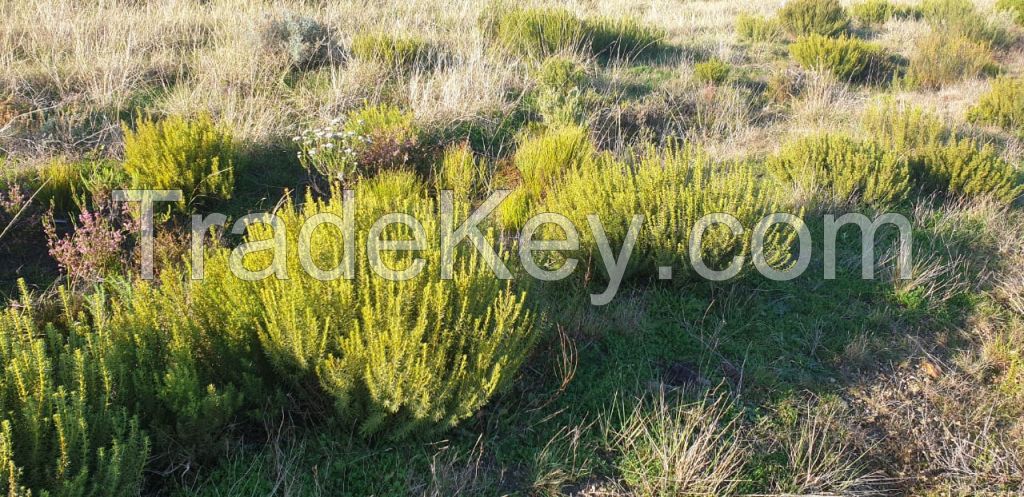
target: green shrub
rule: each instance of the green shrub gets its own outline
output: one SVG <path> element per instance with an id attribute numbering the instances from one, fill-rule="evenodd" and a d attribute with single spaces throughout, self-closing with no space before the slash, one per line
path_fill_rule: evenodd
<path id="1" fill-rule="evenodd" d="M 538 73 L 538 86 L 536 98 L 537 108 L 545 123 L 551 126 L 572 125 L 581 123 L 585 119 L 584 90 L 587 85 L 588 76 L 584 67 L 570 59 L 558 56 L 546 58 Z"/>
<path id="2" fill-rule="evenodd" d="M 464 143 L 461 145 L 448 147 L 445 151 L 442 162 L 435 172 L 435 181 L 438 189 L 452 190 L 455 198 L 468 201 L 476 198 L 486 187 L 486 163 L 475 159 L 473 152 L 468 143 Z"/>
<path id="3" fill-rule="evenodd" d="M 148 456 L 148 440 L 139 428 L 138 422 L 118 406 L 118 393 L 108 381 L 106 364 L 94 349 L 93 336 L 77 329 L 66 335 L 52 325 L 38 327 L 33 321 L 31 302 L 22 285 L 24 308 L 5 308 L 0 315 L 0 491 L 12 496 L 44 495 L 63 496 L 99 495 L 136 496 L 141 491 L 142 472 Z"/>
<path id="4" fill-rule="evenodd" d="M 388 67 L 403 69 L 409 69 L 417 65 L 424 65 L 429 64 L 431 48 L 427 42 L 419 38 L 411 37 L 402 37 L 384 33 L 359 33 L 353 37 L 351 49 L 352 55 L 359 60 L 375 62 Z"/>
<path id="5" fill-rule="evenodd" d="M 491 14 L 494 18 L 489 24 L 492 37 L 501 49 L 540 59 L 564 51 L 575 51 L 583 47 L 585 39 L 585 29 L 583 21 L 566 9 L 558 8 L 537 8 L 517 9 L 499 9 Z"/>
<path id="6" fill-rule="evenodd" d="M 124 125 L 125 157 L 124 168 L 131 181 L 132 187 L 140 189 L 179 189 L 183 191 L 183 199 L 178 208 L 182 210 L 202 198 L 231 199 L 234 187 L 234 151 L 231 134 L 226 130 L 215 125 L 210 117 L 204 114 L 193 120 L 178 116 L 172 116 L 159 121 L 140 116 L 134 131 Z"/>
<path id="7" fill-rule="evenodd" d="M 815 34 L 832 37 L 841 35 L 848 30 L 850 21 L 846 12 L 837 0 L 790 0 L 779 12 L 778 16 L 783 26 L 794 36 L 803 36 Z"/>
<path id="8" fill-rule="evenodd" d="M 695 78 L 698 82 L 713 84 L 720 84 L 725 82 L 730 75 L 732 67 L 729 64 L 719 59 L 712 59 L 695 64 L 693 69 Z"/>
<path id="9" fill-rule="evenodd" d="M 900 19 L 913 18 L 919 16 L 919 11 L 912 6 L 898 5 L 894 4 L 887 0 L 868 0 L 855 4 L 851 7 L 851 13 L 854 19 L 865 25 L 880 24 L 895 18 Z"/>
<path id="10" fill-rule="evenodd" d="M 782 39 L 785 34 L 785 30 L 778 20 L 744 13 L 737 16 L 735 28 L 737 34 L 741 39 L 752 42 L 774 42 Z"/>
<path id="11" fill-rule="evenodd" d="M 899 203 L 906 199 L 910 190 L 910 171 L 907 160 L 871 142 L 860 142 L 845 136 L 832 134 L 823 134 L 801 138 L 784 146 L 778 155 L 771 157 L 765 165 L 779 180 L 797 185 L 801 190 L 816 195 L 824 195 L 825 199 L 842 202 L 855 198 L 869 206 L 884 207 Z"/>
<path id="12" fill-rule="evenodd" d="M 971 78 L 994 74 L 999 69 L 992 57 L 991 51 L 986 45 L 976 42 L 961 34 L 935 32 L 918 40 L 914 53 L 910 56 L 907 80 L 910 84 L 936 90 L 947 84 Z"/>
<path id="13" fill-rule="evenodd" d="M 437 203 L 416 193 L 425 191 L 411 172 L 389 172 L 357 184 L 355 253 L 348 255 L 344 240 L 332 226 L 313 232 L 309 241 L 310 260 L 325 271 L 336 267 L 350 256 L 357 262 L 352 276 L 321 281 L 306 273 L 297 257 L 289 257 L 286 263 L 287 279 L 270 278 L 254 283 L 242 282 L 229 273 L 230 252 L 220 248 L 208 257 L 205 280 L 197 284 L 202 295 L 223 295 L 212 300 L 228 310 L 213 308 L 201 311 L 210 332 L 232 333 L 234 321 L 248 338 L 238 342 L 255 344 L 257 356 L 266 357 L 271 372 L 263 379 L 290 393 L 299 401 L 316 405 L 326 399 L 335 406 L 335 422 L 357 427 L 363 435 L 381 434 L 391 439 L 448 428 L 476 412 L 516 371 L 534 341 L 532 318 L 523 307 L 523 295 L 495 276 L 471 244 L 462 244 L 455 249 L 453 279 L 440 278 L 440 264 L 429 264 L 421 275 L 402 281 L 392 281 L 375 274 L 366 250 L 368 228 L 383 213 L 408 213 L 424 225 L 426 249 L 418 252 L 384 252 L 381 263 L 401 271 L 421 257 L 440 262 L 440 229 Z M 290 254 L 297 250 L 301 223 L 315 214 L 326 213 L 344 217 L 344 208 L 339 191 L 327 201 L 307 197 L 301 207 L 290 201 L 277 212 L 283 222 Z M 241 261 L 245 268 L 263 269 L 272 262 L 268 252 L 252 252 Z M 260 223 L 249 228 L 246 240 L 266 240 L 272 235 L 268 226 Z M 387 240 L 409 239 L 409 229 L 393 224 L 380 235 Z M 222 324 L 212 321 L 219 313 Z"/>
<path id="14" fill-rule="evenodd" d="M 671 264 L 678 269 L 680 261 L 690 261 L 689 240 L 697 220 L 711 213 L 725 213 L 736 217 L 749 231 L 767 214 L 784 211 L 782 191 L 773 182 L 758 178 L 754 168 L 747 164 L 715 165 L 704 151 L 694 147 L 673 144 L 662 150 L 649 148 L 635 159 L 635 165 L 627 165 L 605 156 L 585 164 L 550 192 L 543 210 L 565 215 L 577 226 L 587 226 L 587 215 L 599 215 L 613 247 L 621 246 L 634 215 L 644 215 L 644 223 L 627 268 L 629 274 L 647 273 L 661 265 Z M 711 268 L 722 269 L 736 256 L 749 256 L 749 237 L 736 237 L 719 226 L 707 230 L 700 251 L 702 260 Z M 766 259 L 777 267 L 787 261 L 792 237 L 772 230 L 766 242 Z M 592 231 L 584 229 L 581 233 L 581 248 L 595 260 L 599 257 Z"/>
<path id="15" fill-rule="evenodd" d="M 84 164 L 59 157 L 50 160 L 38 169 L 38 183 L 41 189 L 37 195 L 37 200 L 50 205 L 56 212 L 65 213 L 77 211 L 86 193 L 86 185 L 83 176 Z"/>
<path id="16" fill-rule="evenodd" d="M 889 100 L 884 100 L 868 108 L 862 120 L 861 127 L 871 139 L 886 149 L 895 152 L 908 159 L 912 159 L 924 149 L 946 141 L 953 134 L 938 117 L 919 108 Z"/>
<path id="17" fill-rule="evenodd" d="M 587 128 L 580 126 L 565 126 L 546 130 L 530 135 L 526 135 L 520 142 L 514 158 L 514 163 L 520 175 L 523 187 L 533 199 L 540 199 L 553 186 L 565 176 L 573 173 L 586 164 L 593 161 L 596 154 L 595 148 L 590 139 Z"/>
<path id="18" fill-rule="evenodd" d="M 831 38 L 819 35 L 810 35 L 799 39 L 790 46 L 790 52 L 794 59 L 805 68 L 830 73 L 841 81 L 854 82 L 879 81 L 890 77 L 893 69 L 881 48 L 876 45 L 854 38 L 841 37 Z"/>
<path id="19" fill-rule="evenodd" d="M 1006 11 L 1012 14 L 1017 24 L 1024 24 L 1024 0 L 997 0 L 996 5 L 996 9 Z"/>
<path id="20" fill-rule="evenodd" d="M 604 59 L 619 59 L 634 60 L 648 58 L 657 54 L 663 49 L 663 41 L 666 35 L 662 30 L 645 25 L 635 19 L 629 18 L 610 18 L 603 17 L 585 21 L 585 30 L 591 53 Z"/>
<path id="21" fill-rule="evenodd" d="M 1024 134 L 1024 80 L 1011 78 L 999 78 L 993 81 L 991 89 L 979 99 L 976 105 L 968 110 L 968 119 L 973 122 L 1001 127 L 1020 136 Z"/>
<path id="22" fill-rule="evenodd" d="M 299 160 L 308 171 L 316 173 L 329 180 L 346 182 L 360 177 L 371 176 L 382 171 L 402 168 L 416 159 L 420 132 L 414 123 L 412 114 L 391 105 L 377 105 L 367 104 L 342 119 L 337 119 L 322 127 L 309 129 L 294 138 L 299 145 Z"/>
<path id="23" fill-rule="evenodd" d="M 967 197 L 989 196 L 1007 204 L 1013 203 L 1024 192 L 1024 188 L 1021 184 L 1020 172 L 1011 164 L 1001 159 L 989 145 L 980 147 L 971 139 L 953 139 L 947 143 L 924 148 L 917 158 L 915 165 L 917 176 L 922 185 L 940 191 Z"/>

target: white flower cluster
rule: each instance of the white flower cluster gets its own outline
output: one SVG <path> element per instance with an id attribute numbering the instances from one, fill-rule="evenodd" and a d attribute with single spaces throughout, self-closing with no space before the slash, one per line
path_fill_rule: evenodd
<path id="1" fill-rule="evenodd" d="M 298 159 L 307 170 L 315 171 L 329 179 L 334 180 L 344 181 L 358 170 L 358 162 L 359 152 L 372 142 L 370 138 L 351 129 L 346 129 L 344 119 L 335 118 L 323 127 L 307 129 L 300 134 L 293 137 L 293 141 L 299 143 Z M 364 123 L 360 122 L 356 123 L 360 127 Z"/>

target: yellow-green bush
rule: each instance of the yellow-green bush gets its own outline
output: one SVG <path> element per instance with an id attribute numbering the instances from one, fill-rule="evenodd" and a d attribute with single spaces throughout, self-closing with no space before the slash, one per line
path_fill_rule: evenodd
<path id="1" fill-rule="evenodd" d="M 41 327 L 34 324 L 32 303 L 23 288 L 23 308 L 7 308 L 0 315 L 0 491 L 11 496 L 45 495 L 60 496 L 135 496 L 140 492 L 143 468 L 148 456 L 148 440 L 139 428 L 137 419 L 130 417 L 118 404 L 120 394 L 108 380 L 106 365 L 94 347 L 94 335 L 81 331 L 82 325 L 66 334 L 52 325 Z"/>
<path id="2" fill-rule="evenodd" d="M 513 160 L 522 180 L 522 186 L 533 199 L 539 199 L 554 185 L 567 175 L 572 174 L 586 164 L 593 161 L 596 154 L 595 148 L 590 139 L 587 128 L 580 126 L 564 126 L 526 135 L 521 139 Z"/>
<path id="3" fill-rule="evenodd" d="M 360 60 L 375 62 L 390 67 L 401 69 L 408 69 L 418 64 L 422 65 L 429 63 L 430 53 L 430 45 L 423 39 L 412 37 L 402 37 L 384 33 L 372 33 L 364 32 L 354 36 L 351 48 L 351 52 L 354 57 Z"/>
<path id="4" fill-rule="evenodd" d="M 896 5 L 887 0 L 867 0 L 856 4 L 851 7 L 851 11 L 852 17 L 861 23 L 867 25 L 883 23 L 893 18 L 900 19 L 915 17 L 920 14 L 914 7 L 903 5 Z"/>
<path id="5" fill-rule="evenodd" d="M 200 199 L 208 197 L 223 199 L 231 198 L 234 187 L 234 149 L 230 132 L 216 125 L 210 116 L 205 114 L 191 120 L 180 116 L 172 116 L 159 120 L 140 116 L 135 131 L 124 125 L 125 157 L 124 168 L 131 180 L 132 188 L 147 189 L 179 189 L 183 191 L 183 199 L 178 207 L 182 209 Z"/>
<path id="6" fill-rule="evenodd" d="M 989 196 L 1007 204 L 1014 202 L 1024 192 L 1024 188 L 1021 184 L 1021 173 L 1011 164 L 1001 159 L 990 145 L 980 146 L 971 139 L 951 139 L 948 143 L 924 148 L 915 161 L 916 173 L 923 186 L 957 195 L 970 197 Z"/>
<path id="7" fill-rule="evenodd" d="M 913 158 L 925 148 L 944 142 L 952 133 L 938 117 L 919 108 L 889 100 L 883 100 L 869 107 L 862 120 L 861 127 L 869 137 L 885 149 L 895 152 L 906 158 Z"/>
<path id="8" fill-rule="evenodd" d="M 825 199 L 842 202 L 854 198 L 868 205 L 882 207 L 899 203 L 908 197 L 911 183 L 910 171 L 907 160 L 871 142 L 861 142 L 842 135 L 822 134 L 804 137 L 785 145 L 779 153 L 768 160 L 765 166 L 781 181 L 798 185 L 802 190 L 815 194 L 824 195 Z"/>
<path id="9" fill-rule="evenodd" d="M 919 39 L 914 52 L 909 59 L 909 66 L 906 79 L 910 84 L 931 89 L 937 89 L 947 84 L 998 72 L 998 67 L 992 57 L 991 50 L 987 45 L 977 42 L 962 34 L 945 32 L 936 32 Z"/>
<path id="10" fill-rule="evenodd" d="M 884 80 L 890 77 L 893 69 L 879 46 L 854 38 L 843 36 L 832 38 L 814 34 L 799 39 L 789 47 L 791 54 L 796 61 L 806 68 L 830 73 L 841 81 L 856 82 Z"/>
<path id="11" fill-rule="evenodd" d="M 790 0 L 779 12 L 778 16 L 783 26 L 794 36 L 803 36 L 815 34 L 832 37 L 841 35 L 849 29 L 850 20 L 845 10 L 837 0 Z"/>
<path id="12" fill-rule="evenodd" d="M 582 48 L 586 35 L 583 21 L 566 9 L 558 8 L 501 9 L 489 14 L 493 17 L 488 22 L 488 28 L 492 31 L 490 34 L 501 49 L 541 59 L 562 51 L 573 51 Z"/>
<path id="13" fill-rule="evenodd" d="M 82 172 L 83 164 L 59 157 L 50 160 L 38 169 L 38 183 L 41 187 L 36 199 L 49 204 L 58 212 L 63 213 L 76 211 L 86 192 L 86 187 Z"/>
<path id="14" fill-rule="evenodd" d="M 1024 135 L 1024 80 L 1013 78 L 998 78 L 992 82 L 992 86 L 968 112 L 968 119 L 973 122 L 997 126 L 1019 135 Z"/>
<path id="15" fill-rule="evenodd" d="M 705 151 L 695 147 L 673 144 L 660 151 L 651 147 L 636 157 L 634 165 L 628 165 L 605 156 L 584 165 L 550 193 L 544 205 L 546 211 L 565 215 L 577 226 L 588 226 L 587 215 L 595 214 L 600 217 L 612 247 L 621 246 L 634 215 L 644 215 L 644 224 L 627 269 L 631 274 L 665 265 L 679 267 L 678 263 L 689 261 L 689 241 L 696 221 L 711 213 L 725 213 L 736 217 L 747 230 L 751 230 L 767 214 L 787 211 L 781 189 L 769 180 L 760 179 L 750 164 L 715 165 Z M 749 236 L 736 237 L 718 225 L 707 230 L 700 251 L 702 260 L 713 269 L 722 269 L 737 256 L 749 256 Z M 765 245 L 766 260 L 777 267 L 788 261 L 793 234 L 771 230 Z M 599 257 L 592 230 L 581 230 L 581 247 L 593 258 Z"/>
<path id="16" fill-rule="evenodd" d="M 312 233 L 309 245 L 312 263 L 327 271 L 349 257 L 355 257 L 354 277 L 321 281 L 306 273 L 297 257 L 287 259 L 287 279 L 270 278 L 253 284 L 239 281 L 227 272 L 230 256 L 226 249 L 213 252 L 207 264 L 207 278 L 199 284 L 204 295 L 223 294 L 220 300 L 241 309 L 246 332 L 269 363 L 274 377 L 303 401 L 316 403 L 325 397 L 335 406 L 338 422 L 351 423 L 366 435 L 381 433 L 393 439 L 424 430 L 445 429 L 473 414 L 513 375 L 533 342 L 532 319 L 523 306 L 525 296 L 513 289 L 510 282 L 496 278 L 473 247 L 465 242 L 455 250 L 453 279 L 441 279 L 438 205 L 415 192 L 424 190 L 409 172 L 386 173 L 356 185 L 357 200 L 355 253 L 349 254 L 336 228 L 327 226 Z M 424 224 L 426 245 L 423 251 L 382 253 L 383 264 L 401 271 L 421 257 L 431 261 L 420 275 L 404 281 L 391 281 L 374 274 L 366 248 L 368 227 L 379 215 L 392 212 L 408 213 Z M 338 193 L 325 201 L 307 197 L 301 208 L 289 201 L 279 212 L 285 228 L 289 253 L 297 251 L 301 222 L 322 212 L 344 217 L 342 197 Z M 272 261 L 270 253 L 250 253 L 242 261 L 246 268 L 262 269 Z M 409 229 L 394 224 L 381 235 L 388 240 L 408 239 Z M 267 225 L 253 225 L 246 240 L 264 240 L 272 236 Z"/>
<path id="17" fill-rule="evenodd" d="M 716 84 L 724 83 L 728 78 L 731 72 L 731 66 L 727 63 L 719 59 L 711 59 L 706 61 L 700 62 L 694 65 L 694 76 L 696 80 L 703 83 Z"/>
<path id="18" fill-rule="evenodd" d="M 752 42 L 773 42 L 782 39 L 785 34 L 783 26 L 774 18 L 770 19 L 765 17 L 743 13 L 737 16 L 735 28 L 737 35 L 742 39 Z"/>
<path id="19" fill-rule="evenodd" d="M 487 179 L 487 167 L 484 162 L 475 158 L 473 152 L 468 143 L 455 146 L 451 146 L 446 149 L 442 160 L 434 175 L 437 190 L 452 190 L 455 198 L 467 201 L 477 198 L 486 187 Z"/>
<path id="20" fill-rule="evenodd" d="M 1010 12 L 1014 17 L 1015 21 L 1019 24 L 1024 24 L 1024 0 L 997 0 L 996 5 L 997 9 Z"/>

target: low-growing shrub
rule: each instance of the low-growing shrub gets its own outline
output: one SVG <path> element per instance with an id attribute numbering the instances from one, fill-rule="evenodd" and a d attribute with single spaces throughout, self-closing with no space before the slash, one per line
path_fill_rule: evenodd
<path id="1" fill-rule="evenodd" d="M 86 194 L 86 187 L 83 175 L 83 164 L 59 157 L 50 160 L 38 169 L 38 183 L 41 189 L 37 195 L 37 200 L 49 205 L 58 213 L 74 212 L 83 201 Z"/>
<path id="2" fill-rule="evenodd" d="M 182 210 L 203 198 L 230 199 L 234 188 L 234 148 L 230 132 L 216 125 L 210 116 L 204 114 L 192 120 L 179 116 L 172 116 L 159 120 L 140 116 L 135 131 L 124 125 L 124 142 L 125 151 L 124 170 L 130 178 L 133 189 L 183 190 L 183 199 L 177 206 Z"/>
<path id="3" fill-rule="evenodd" d="M 537 109 L 546 124 L 553 126 L 580 124 L 585 117 L 584 98 L 583 92 L 587 85 L 588 76 L 584 67 L 569 58 L 554 56 L 545 60 L 538 73 L 538 86 L 536 99 Z"/>
<path id="4" fill-rule="evenodd" d="M 410 37 L 400 37 L 384 33 L 359 33 L 353 39 L 351 49 L 352 55 L 359 60 L 370 61 L 378 63 L 388 67 L 400 69 L 409 69 L 417 65 L 424 65 L 429 63 L 431 49 L 428 43 L 420 38 Z"/>
<path id="5" fill-rule="evenodd" d="M 700 148 L 672 143 L 661 151 L 651 147 L 635 158 L 635 165 L 627 165 L 604 155 L 584 165 L 551 191 L 544 205 L 545 211 L 565 215 L 577 226 L 588 226 L 587 215 L 597 214 L 613 247 L 621 247 L 635 215 L 643 215 L 644 222 L 629 262 L 626 274 L 646 274 L 661 265 L 670 264 L 678 268 L 680 261 L 692 261 L 688 243 L 698 219 L 713 213 L 724 213 L 735 217 L 749 231 L 767 214 L 784 211 L 782 191 L 770 180 L 759 179 L 751 164 L 716 165 Z M 721 226 L 712 226 L 705 233 L 699 252 L 701 260 L 712 269 L 721 270 L 738 256 L 750 256 L 749 237 L 736 236 Z M 789 259 L 792 234 L 770 229 L 765 246 L 765 260 L 780 269 Z M 593 232 L 581 233 L 581 248 L 594 260 L 600 256 Z"/>
<path id="6" fill-rule="evenodd" d="M 486 164 L 476 159 L 467 142 L 457 146 L 451 146 L 445 150 L 443 159 L 434 174 L 436 185 L 439 190 L 452 190 L 455 198 L 467 201 L 477 198 L 478 194 L 482 192 L 486 186 L 487 172 Z"/>
<path id="7" fill-rule="evenodd" d="M 540 59 L 560 52 L 577 50 L 582 47 L 586 38 L 584 23 L 570 11 L 560 8 L 514 8 L 512 9 L 500 9 L 490 14 L 494 17 L 488 24 L 492 37 L 501 49 Z"/>
<path id="8" fill-rule="evenodd" d="M 802 190 L 813 195 L 824 195 L 825 200 L 841 202 L 854 199 L 874 207 L 884 207 L 899 203 L 906 199 L 910 191 L 911 179 L 908 161 L 874 143 L 858 141 L 842 135 L 830 134 L 821 134 L 801 138 L 784 146 L 780 152 L 767 161 L 766 166 L 779 180 L 796 185 Z"/>
<path id="9" fill-rule="evenodd" d="M 854 38 L 841 37 L 831 38 L 819 35 L 810 35 L 799 39 L 790 46 L 790 53 L 796 61 L 806 68 L 830 73 L 841 81 L 852 82 L 880 81 L 892 76 L 893 67 L 879 46 Z"/>
<path id="10" fill-rule="evenodd" d="M 118 394 L 107 380 L 107 365 L 96 352 L 90 335 L 74 329 L 68 337 L 51 325 L 40 327 L 34 323 L 31 299 L 22 285 L 22 306 L 4 309 L 0 315 L 0 469 L 0 490 L 11 496 L 46 495 L 63 496 L 86 495 L 134 496 L 141 491 L 142 474 L 149 452 L 148 441 L 137 421 L 118 405 Z"/>
<path id="11" fill-rule="evenodd" d="M 287 12 L 280 16 L 275 16 L 267 19 L 260 32 L 260 36 L 264 49 L 274 53 L 280 54 L 286 59 L 289 66 L 298 69 L 311 69 L 329 63 L 334 55 L 331 31 L 315 19 L 290 12 Z"/>
<path id="12" fill-rule="evenodd" d="M 520 175 L 523 187 L 533 199 L 540 199 L 547 191 L 564 177 L 577 171 L 584 165 L 594 160 L 596 150 L 590 139 L 587 128 L 580 126 L 565 126 L 546 130 L 530 135 L 526 135 L 520 142 L 514 158 L 514 163 Z"/>
<path id="13" fill-rule="evenodd" d="M 993 81 L 991 89 L 981 97 L 977 103 L 968 112 L 968 119 L 973 122 L 990 125 L 998 126 L 1020 136 L 1024 134 L 1024 80 L 1013 78 L 999 78 Z"/>
<path id="14" fill-rule="evenodd" d="M 852 17 L 861 23 L 866 25 L 879 24 L 889 21 L 891 19 L 900 19 L 913 18 L 920 15 L 918 10 L 911 6 L 894 4 L 887 0 L 867 0 L 860 3 L 854 4 L 851 8 Z"/>
<path id="15" fill-rule="evenodd" d="M 791 0 L 783 6 L 778 15 L 783 26 L 794 36 L 803 36 L 815 34 L 832 37 L 841 35 L 849 29 L 850 20 L 845 10 L 837 0 Z"/>
<path id="16" fill-rule="evenodd" d="M 925 148 L 944 142 L 953 134 L 938 117 L 919 108 L 889 100 L 884 100 L 868 108 L 861 122 L 861 127 L 871 139 L 886 149 L 893 151 L 908 159 L 912 159 Z"/>
<path id="17" fill-rule="evenodd" d="M 697 81 L 710 84 L 720 84 L 725 82 L 729 77 L 732 69 L 729 64 L 719 59 L 711 59 L 706 61 L 700 62 L 694 65 L 694 76 Z"/>
<path id="18" fill-rule="evenodd" d="M 988 46 L 956 33 L 935 32 L 918 40 L 914 53 L 910 57 L 906 79 L 910 84 L 931 89 L 936 89 L 948 84 L 971 78 L 994 74 L 998 69 Z"/>
<path id="19" fill-rule="evenodd" d="M 585 30 L 591 53 L 604 59 L 619 59 L 632 60 L 648 58 L 655 55 L 661 51 L 665 34 L 662 30 L 642 24 L 639 20 L 628 18 L 606 18 L 602 17 L 585 21 Z"/>
<path id="20" fill-rule="evenodd" d="M 737 16 L 735 28 L 737 34 L 741 39 L 752 42 L 774 42 L 782 39 L 785 34 L 785 30 L 778 20 L 761 16 L 743 13 Z"/>
<path id="21" fill-rule="evenodd" d="M 390 105 L 367 105 L 322 127 L 307 130 L 293 139 L 299 144 L 299 160 L 308 171 L 317 173 L 329 181 L 347 182 L 365 176 L 371 176 L 383 170 L 402 168 L 414 160 L 419 140 L 419 131 L 413 122 L 413 115 Z"/>
<path id="22" fill-rule="evenodd" d="M 97 281 L 109 272 L 127 269 L 130 265 L 129 251 L 135 235 L 140 227 L 129 211 L 127 204 L 113 202 L 108 199 L 91 208 L 85 207 L 73 223 L 74 231 L 64 236 L 59 236 L 51 217 L 44 226 L 50 255 L 68 278 L 74 282 L 90 283 Z"/>
<path id="23" fill-rule="evenodd" d="M 1024 188 L 1021 184 L 1021 173 L 1011 164 L 1001 159 L 990 145 L 980 146 L 971 139 L 953 139 L 945 144 L 924 148 L 915 160 L 915 171 L 922 186 L 960 196 L 973 197 L 988 196 L 1007 204 L 1012 203 L 1024 193 Z"/>

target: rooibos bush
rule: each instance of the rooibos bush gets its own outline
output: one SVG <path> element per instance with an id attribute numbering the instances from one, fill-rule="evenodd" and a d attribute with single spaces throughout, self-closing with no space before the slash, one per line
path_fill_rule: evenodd
<path id="1" fill-rule="evenodd" d="M 948 84 L 971 78 L 993 74 L 998 71 L 998 67 L 992 57 L 991 49 L 986 45 L 975 41 L 962 34 L 945 32 L 935 32 L 918 40 L 915 50 L 910 57 L 906 80 L 911 84 L 931 89 L 936 89 Z"/>
<path id="2" fill-rule="evenodd" d="M 845 37 L 831 38 L 815 34 L 800 38 L 790 46 L 790 52 L 794 59 L 806 68 L 830 73 L 841 81 L 858 82 L 884 80 L 891 76 L 893 69 L 880 47 L 858 39 Z"/>
<path id="3" fill-rule="evenodd" d="M 777 20 L 749 14 L 740 14 L 736 19 L 736 32 L 739 37 L 745 40 L 753 42 L 773 42 L 781 39 L 785 33 L 783 26 Z"/>
<path id="4" fill-rule="evenodd" d="M 376 62 L 388 67 L 400 69 L 409 69 L 417 65 L 424 65 L 429 63 L 431 49 L 428 43 L 420 38 L 410 37 L 400 37 L 383 33 L 360 33 L 354 37 L 351 49 L 353 56 L 361 60 Z"/>
<path id="5" fill-rule="evenodd" d="M 125 125 L 125 155 L 124 168 L 131 180 L 133 189 L 183 190 L 183 199 L 178 205 L 181 210 L 204 198 L 231 199 L 234 187 L 234 175 L 233 164 L 235 154 L 231 135 L 227 130 L 216 125 L 209 116 L 204 114 L 195 119 L 173 116 L 160 120 L 141 116 L 134 131 Z"/>
<path id="6" fill-rule="evenodd" d="M 849 27 L 849 19 L 847 13 L 837 0 L 790 0 L 778 13 L 781 22 L 792 35 L 799 36 L 810 35 L 814 34 L 832 37 L 845 33 Z"/>
<path id="7" fill-rule="evenodd" d="M 998 126 L 1020 136 L 1024 136 L 1024 80 L 1011 78 L 999 78 L 993 81 L 991 89 L 980 98 L 976 105 L 968 111 L 968 119 L 973 122 Z"/>
<path id="8" fill-rule="evenodd" d="M 910 169 L 906 159 L 873 143 L 861 142 L 842 135 L 823 134 L 801 138 L 783 147 L 779 154 L 768 160 L 767 167 L 779 180 L 797 185 L 809 193 L 825 195 L 825 199 L 842 202 L 852 199 L 857 199 L 866 204 L 877 207 L 889 206 L 906 200 L 910 190 Z"/>

